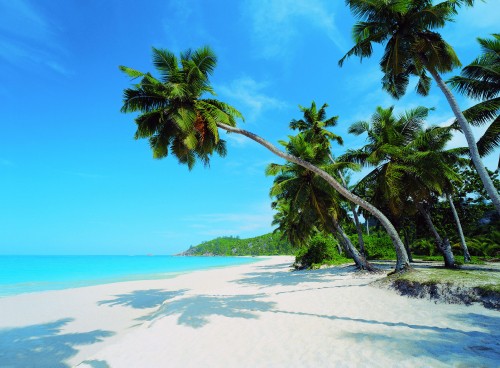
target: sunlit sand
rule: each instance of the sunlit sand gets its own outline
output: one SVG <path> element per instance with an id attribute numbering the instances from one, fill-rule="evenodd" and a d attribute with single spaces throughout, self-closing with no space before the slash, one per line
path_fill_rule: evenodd
<path id="1" fill-rule="evenodd" d="M 314 271 L 289 272 L 293 257 L 273 257 L 254 264 L 189 273 L 171 279 L 129 282 L 22 295 L 0 299 L 0 355 L 3 364 L 15 367 L 52 367 L 68 365 L 82 367 L 381 367 L 401 367 L 496 366 L 500 360 L 500 319 L 498 313 L 478 305 L 469 306 L 441 304 L 399 296 L 395 292 L 370 286 L 370 282 L 385 275 L 354 272 L 352 265 Z"/>

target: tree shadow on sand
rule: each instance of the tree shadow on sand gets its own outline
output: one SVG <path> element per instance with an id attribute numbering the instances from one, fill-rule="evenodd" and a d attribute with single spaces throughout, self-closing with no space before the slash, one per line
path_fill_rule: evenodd
<path id="1" fill-rule="evenodd" d="M 277 286 L 296 286 L 305 283 L 319 283 L 330 282 L 343 275 L 355 273 L 358 271 L 356 267 L 350 265 L 348 266 L 339 266 L 326 269 L 315 270 L 291 271 L 287 270 L 277 271 L 275 267 L 273 272 L 253 272 L 244 274 L 244 278 L 232 281 L 239 284 L 255 286 L 263 288 Z"/>
<path id="2" fill-rule="evenodd" d="M 160 306 L 164 302 L 184 294 L 189 290 L 185 289 L 174 291 L 167 291 L 160 289 L 150 289 L 148 290 L 139 290 L 126 294 L 115 295 L 115 299 L 99 301 L 97 305 L 106 305 L 113 306 L 117 305 L 128 306 L 137 309 L 151 308 Z"/>
<path id="3" fill-rule="evenodd" d="M 469 313 L 450 316 L 451 319 L 455 319 L 468 324 L 474 331 L 463 331 L 457 329 L 407 325 L 412 329 L 406 332 L 400 331 L 391 336 L 383 333 L 344 333 L 343 338 L 350 339 L 357 343 L 368 344 L 375 349 L 379 348 L 388 351 L 394 350 L 403 355 L 415 357 L 426 357 L 435 359 L 443 364 L 451 366 L 460 362 L 463 366 L 497 367 L 500 360 L 500 317 L 496 317 Z"/>
<path id="4" fill-rule="evenodd" d="M 257 319 L 258 315 L 254 312 L 262 312 L 269 311 L 275 306 L 274 302 L 263 301 L 258 299 L 267 296 L 263 294 L 257 294 L 255 295 L 199 295 L 191 296 L 163 304 L 158 310 L 151 314 L 140 319 L 152 321 L 160 318 L 179 314 L 178 321 L 178 325 L 185 325 L 194 328 L 200 328 L 208 324 L 210 316 L 221 316 L 233 318 Z"/>
<path id="5" fill-rule="evenodd" d="M 81 333 L 61 333 L 62 328 L 73 319 L 68 318 L 48 323 L 0 330 L 0 366 L 12 368 L 63 368 L 70 367 L 64 361 L 75 355 L 78 351 L 74 346 L 83 345 L 88 345 L 100 342 L 106 337 L 113 335 L 110 331 L 97 330 Z"/>
<path id="6" fill-rule="evenodd" d="M 288 263 L 275 264 L 269 265 L 256 265 L 255 269 L 256 268 L 262 270 L 270 270 L 283 269 L 287 269 L 291 270 L 293 269 L 293 265 L 292 264 L 288 262 Z"/>

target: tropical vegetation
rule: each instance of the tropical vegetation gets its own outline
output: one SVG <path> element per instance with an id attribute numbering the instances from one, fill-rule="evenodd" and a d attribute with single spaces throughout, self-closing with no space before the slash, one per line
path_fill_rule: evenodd
<path id="1" fill-rule="evenodd" d="M 275 233 L 270 233 L 255 237 L 246 239 L 241 239 L 238 237 L 219 237 L 209 241 L 205 241 L 200 244 L 191 247 L 179 255 L 187 256 L 255 256 L 278 255 L 293 255 L 295 251 L 289 242 L 282 238 L 281 234 Z"/>
<path id="2" fill-rule="evenodd" d="M 404 95 L 412 78 L 416 78 L 416 92 L 424 97 L 428 94 L 433 80 L 445 96 L 457 121 L 448 127 L 428 126 L 426 120 L 432 108 L 420 106 L 398 114 L 395 106 L 377 107 L 370 121 L 353 122 L 348 133 L 367 137 L 363 147 L 351 147 L 338 157 L 332 155 L 333 144 L 342 145 L 343 139 L 334 132 L 339 117 L 327 117 L 327 103 L 318 107 L 314 101 L 307 107 L 299 106 L 303 117 L 291 120 L 288 140 L 279 142 L 283 149 L 236 125 L 244 117 L 236 108 L 216 99 L 210 80 L 217 63 L 215 53 L 208 47 L 182 52 L 179 57 L 167 50 L 153 48 L 153 61 L 157 76 L 121 66 L 122 71 L 139 82 L 124 90 L 122 112 L 137 113 L 135 139 L 148 139 L 155 159 L 171 155 L 191 170 L 197 161 L 208 167 L 213 154 L 225 157 L 226 145 L 219 133 L 220 129 L 245 136 L 266 148 L 285 162 L 269 164 L 265 174 L 275 177 L 270 191 L 276 234 L 248 241 L 232 238 L 219 238 L 190 249 L 185 254 L 249 255 L 280 254 L 294 248 L 297 256 L 296 268 L 311 267 L 322 262 L 333 263 L 352 259 L 359 269 L 374 270 L 369 259 L 396 258 L 395 272 L 410 270 L 412 255 L 432 256 L 441 252 L 446 267 L 454 268 L 460 263 L 454 256 L 460 251 L 465 263 L 478 256 L 498 257 L 500 251 L 497 246 L 500 220 L 499 173 L 486 170 L 480 157 L 493 151 L 500 143 L 498 112 L 500 108 L 500 36 L 496 34 L 490 39 L 478 38 L 483 54 L 446 83 L 441 76 L 462 66 L 450 44 L 437 32 L 453 19 L 461 7 L 474 5 L 474 0 L 345 0 L 358 22 L 353 27 L 354 45 L 339 62 L 341 66 L 350 57 L 369 58 L 373 53 L 373 44 L 381 44 L 386 48 L 379 64 L 383 75 L 381 87 L 397 100 Z M 478 104 L 461 112 L 451 89 L 478 100 Z M 448 145 L 457 129 L 465 135 L 468 147 L 449 149 Z M 370 171 L 356 183 L 349 185 L 349 173 L 362 167 Z M 477 143 L 469 125 L 490 125 Z"/>
<path id="3" fill-rule="evenodd" d="M 462 65 L 453 49 L 435 30 L 442 28 L 451 20 L 461 6 L 472 6 L 475 0 L 448 0 L 437 3 L 432 0 L 345 0 L 354 15 L 359 21 L 353 26 L 353 36 L 355 44 L 339 62 L 341 66 L 348 57 L 355 55 L 361 58 L 370 57 L 373 52 L 372 43 L 385 44 L 385 51 L 379 65 L 383 74 L 382 87 L 395 98 L 400 98 L 405 94 L 412 76 L 417 78 L 416 92 L 424 96 L 428 95 L 432 77 L 445 96 L 468 143 L 470 157 L 498 213 L 500 214 L 500 196 L 493 184 L 481 160 L 476 141 L 468 121 L 460 109 L 454 96 L 441 77 L 442 73 L 450 72 Z M 498 73 L 494 78 L 498 79 Z"/>

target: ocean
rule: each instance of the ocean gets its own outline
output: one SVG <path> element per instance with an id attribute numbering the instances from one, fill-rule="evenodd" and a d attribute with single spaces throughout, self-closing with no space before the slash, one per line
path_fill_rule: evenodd
<path id="1" fill-rule="evenodd" d="M 167 256 L 0 256 L 0 297 L 32 292 L 72 288 L 86 286 L 125 281 L 168 278 L 180 273 L 219 267 L 238 265 L 255 262 L 257 258 L 245 257 L 189 257 Z"/>

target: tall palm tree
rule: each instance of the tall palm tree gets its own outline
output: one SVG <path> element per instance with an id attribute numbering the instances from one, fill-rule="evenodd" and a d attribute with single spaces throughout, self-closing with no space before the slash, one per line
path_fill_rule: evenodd
<path id="1" fill-rule="evenodd" d="M 180 60 L 166 50 L 153 49 L 153 62 L 160 75 L 160 80 L 149 73 L 143 73 L 121 65 L 120 69 L 133 78 L 141 78 L 140 82 L 132 87 L 124 90 L 123 112 L 139 112 L 140 114 L 135 120 L 137 127 L 136 138 L 149 138 L 155 158 L 164 157 L 170 152 L 176 156 L 181 164 L 186 164 L 191 168 L 198 158 L 205 164 L 209 164 L 210 157 L 214 152 L 221 155 L 225 154 L 224 142 L 220 139 L 217 128 L 245 136 L 260 144 L 281 158 L 307 168 L 321 177 L 343 196 L 371 213 L 386 229 L 396 249 L 397 259 L 395 272 L 399 272 L 411 268 L 402 242 L 394 227 L 383 213 L 366 201 L 360 198 L 345 188 L 328 173 L 304 160 L 282 151 L 258 135 L 236 127 L 236 119 L 242 116 L 234 107 L 215 99 L 203 97 L 215 94 L 208 80 L 216 65 L 216 55 L 207 47 L 193 51 L 187 51 L 181 54 Z"/>
<path id="2" fill-rule="evenodd" d="M 290 124 L 290 128 L 303 133 L 308 142 L 319 145 L 323 154 L 329 158 L 333 164 L 335 161 L 331 153 L 331 141 L 335 141 L 342 146 L 343 139 L 326 128 L 336 127 L 338 116 L 327 118 L 326 111 L 328 104 L 323 104 L 319 111 L 314 100 L 309 107 L 298 106 L 303 113 L 303 119 L 297 120 L 292 120 Z M 352 212 L 358 236 L 358 241 L 361 253 L 366 256 L 361 224 L 360 224 L 355 204 L 352 202 L 348 202 Z M 349 190 L 343 173 L 340 168 L 337 173 L 344 187 Z"/>
<path id="3" fill-rule="evenodd" d="M 306 235 L 301 238 L 309 237 L 313 234 L 315 229 L 332 232 L 343 246 L 348 256 L 352 257 L 358 268 L 368 270 L 375 270 L 356 249 L 340 225 L 338 220 L 343 215 L 338 194 L 332 187 L 316 174 L 299 165 L 292 163 L 285 163 L 284 165 L 276 164 L 269 164 L 265 174 L 275 176 L 274 182 L 270 192 L 271 196 L 276 197 L 278 203 L 288 203 L 288 216 L 279 215 L 281 224 L 286 230 L 296 238 L 300 238 L 297 230 L 300 229 Z M 326 172 L 336 172 L 336 165 L 332 165 L 323 153 L 323 147 L 312 144 L 307 140 L 304 134 L 300 134 L 294 137 L 290 137 L 289 143 L 284 143 L 288 152 L 297 157 L 304 159 L 318 167 L 322 167 Z M 294 232 L 290 232 L 290 227 L 294 229 Z M 296 214 L 290 217 L 289 213 Z"/>
<path id="4" fill-rule="evenodd" d="M 350 127 L 349 132 L 358 135 L 366 133 L 368 142 L 362 149 L 348 151 L 343 159 L 357 162 L 369 167 L 375 167 L 369 174 L 362 179 L 358 185 L 362 188 L 369 188 L 371 196 L 370 201 L 379 204 L 384 203 L 393 216 L 397 218 L 416 207 L 423 215 L 436 240 L 436 244 L 444 256 L 446 266 L 451 267 L 455 264 L 449 243 L 440 236 L 432 222 L 428 209 L 425 205 L 430 199 L 434 193 L 439 195 L 443 193 L 445 187 L 449 187 L 452 180 L 458 180 L 458 176 L 452 168 L 461 150 L 454 150 L 444 151 L 444 146 L 451 136 L 449 129 L 435 127 L 424 130 L 423 125 L 430 109 L 420 107 L 410 110 L 398 117 L 394 116 L 392 107 L 385 109 L 378 107 L 370 122 L 357 122 Z"/>
<path id="5" fill-rule="evenodd" d="M 487 123 L 492 122 L 477 143 L 478 149 L 480 156 L 485 156 L 491 153 L 496 148 L 500 146 L 500 117 L 499 113 L 500 109 L 500 34 L 494 34 L 492 39 L 477 38 L 483 53 L 470 64 L 462 69 L 461 76 L 452 77 L 448 82 L 455 90 L 466 95 L 471 98 L 481 100 L 481 102 L 468 109 L 463 112 L 469 123 L 476 126 L 481 126 Z"/>
<path id="6" fill-rule="evenodd" d="M 345 0 L 358 21 L 353 28 L 353 36 L 355 44 L 339 62 L 340 67 L 349 56 L 356 55 L 362 59 L 373 55 L 372 43 L 385 44 L 385 51 L 380 62 L 380 66 L 383 73 L 382 87 L 396 98 L 400 98 L 406 91 L 411 76 L 415 76 L 419 79 L 416 88 L 417 93 L 425 96 L 429 93 L 431 82 L 430 74 L 444 94 L 467 140 L 471 158 L 496 209 L 500 214 L 500 196 L 486 170 L 481 160 L 472 130 L 457 103 L 452 93 L 439 74 L 449 72 L 461 65 L 459 60 L 452 47 L 434 30 L 441 28 L 456 15 L 458 7 L 465 5 L 472 6 L 475 0 L 448 0 L 435 4 L 434 0 Z"/>

